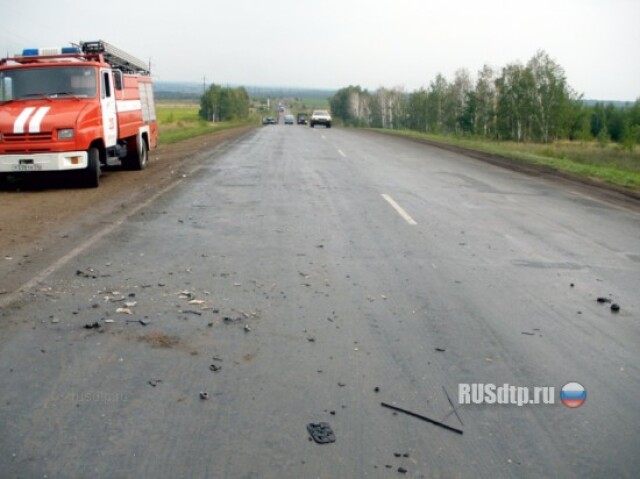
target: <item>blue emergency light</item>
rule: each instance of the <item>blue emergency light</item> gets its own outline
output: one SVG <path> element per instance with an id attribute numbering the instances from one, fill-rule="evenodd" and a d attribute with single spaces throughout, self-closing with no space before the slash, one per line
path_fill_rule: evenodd
<path id="1" fill-rule="evenodd" d="M 44 48 L 28 48 L 23 50 L 22 56 L 48 56 L 64 54 L 80 54 L 81 52 L 79 48 L 71 46 L 73 47 L 66 47 Z"/>

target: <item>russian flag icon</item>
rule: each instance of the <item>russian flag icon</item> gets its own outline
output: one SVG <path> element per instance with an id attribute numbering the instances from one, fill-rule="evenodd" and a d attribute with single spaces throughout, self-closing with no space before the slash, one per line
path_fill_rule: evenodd
<path id="1" fill-rule="evenodd" d="M 560 396 L 562 403 L 566 406 L 570 408 L 577 408 L 583 405 L 586 399 L 587 395 L 585 388 L 580 384 L 575 382 L 571 382 L 564 385 L 561 390 Z"/>

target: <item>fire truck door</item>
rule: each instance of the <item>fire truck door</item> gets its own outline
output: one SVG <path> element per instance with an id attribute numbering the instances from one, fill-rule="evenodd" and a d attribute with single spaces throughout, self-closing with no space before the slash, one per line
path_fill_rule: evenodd
<path id="1" fill-rule="evenodd" d="M 117 130 L 118 132 L 117 119 L 116 104 L 114 88 L 112 71 L 106 69 L 101 71 L 101 89 L 100 87 L 102 117 L 105 147 L 110 147 L 115 146 L 117 139 Z"/>

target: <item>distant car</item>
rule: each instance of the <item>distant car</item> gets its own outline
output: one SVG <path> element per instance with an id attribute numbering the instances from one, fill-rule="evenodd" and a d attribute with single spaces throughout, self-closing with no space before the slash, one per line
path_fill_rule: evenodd
<path id="1" fill-rule="evenodd" d="M 312 128 L 316 125 L 324 125 L 328 128 L 331 128 L 332 118 L 328 111 L 324 110 L 314 110 L 310 118 L 310 125 Z"/>
<path id="2" fill-rule="evenodd" d="M 267 117 L 263 118 L 263 125 L 273 125 L 277 124 L 277 122 L 275 118 L 271 117 Z"/>
<path id="3" fill-rule="evenodd" d="M 307 125 L 307 114 L 303 113 L 299 113 L 297 116 L 297 124 Z"/>
<path id="4" fill-rule="evenodd" d="M 294 116 L 290 114 L 288 114 L 284 116 L 284 124 L 287 125 L 293 125 L 294 123 Z"/>

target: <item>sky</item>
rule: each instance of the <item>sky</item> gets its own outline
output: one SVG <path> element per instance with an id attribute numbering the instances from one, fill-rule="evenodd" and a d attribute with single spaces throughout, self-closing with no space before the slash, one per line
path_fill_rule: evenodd
<path id="1" fill-rule="evenodd" d="M 499 69 L 512 62 L 526 63 L 538 50 L 543 50 L 564 69 L 569 85 L 586 99 L 632 101 L 640 97 L 640 0 L 328 0 L 312 2 L 305 0 L 183 0 L 178 1 L 112 0 L 105 2 L 80 2 L 76 0 L 22 0 L 2 3 L 0 26 L 0 57 L 21 52 L 23 48 L 60 46 L 99 38 L 151 63 L 153 76 L 157 81 L 181 81 L 253 86 L 272 86 L 335 89 L 357 84 L 372 91 L 380 87 L 400 87 L 410 92 L 428 86 L 438 73 L 452 80 L 456 70 L 465 68 L 474 76 L 486 64 Z"/>

